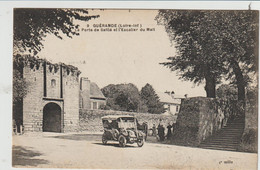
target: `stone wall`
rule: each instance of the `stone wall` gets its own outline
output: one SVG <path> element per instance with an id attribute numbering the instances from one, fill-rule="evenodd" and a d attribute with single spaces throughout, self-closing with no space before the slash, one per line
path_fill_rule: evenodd
<path id="1" fill-rule="evenodd" d="M 71 72 L 68 75 L 65 70 L 64 68 L 63 77 L 63 87 L 64 109 L 64 132 L 67 132 L 78 131 L 79 123 L 79 95 L 80 91 L 79 86 L 79 78 Z"/>
<path id="2" fill-rule="evenodd" d="M 188 98 L 183 100 L 178 118 L 177 118 L 175 130 L 174 130 L 172 142 L 176 144 L 191 146 L 198 146 L 201 142 L 221 128 L 221 116 L 225 116 L 225 119 L 223 119 L 223 125 L 225 125 L 227 121 L 231 111 L 228 109 L 227 104 L 223 101 L 218 100 L 204 97 L 196 97 L 192 98 Z"/>
<path id="3" fill-rule="evenodd" d="M 28 92 L 26 96 L 23 100 L 23 124 L 26 132 L 27 131 L 42 131 L 42 124 L 43 112 L 42 114 L 43 107 L 43 103 L 42 99 L 43 95 L 43 67 L 42 65 L 37 69 L 35 65 L 32 69 L 29 64 L 24 66 L 23 75 L 23 76 L 28 83 Z"/>
<path id="4" fill-rule="evenodd" d="M 246 105 L 245 116 L 245 128 L 242 137 L 239 150 L 241 151 L 252 152 L 257 153 L 258 149 L 258 100 L 257 93 L 255 99 L 247 101 Z"/>
<path id="5" fill-rule="evenodd" d="M 245 130 L 248 129 L 257 129 L 258 127 L 258 102 L 257 100 L 255 101 L 250 101 L 250 102 L 248 101 L 246 105 L 245 116 Z"/>
<path id="6" fill-rule="evenodd" d="M 140 113 L 128 112 L 121 111 L 105 110 L 88 110 L 80 109 L 80 121 L 79 125 L 80 125 L 79 131 L 85 132 L 83 131 L 98 132 L 102 132 L 103 130 L 102 122 L 101 121 L 101 117 L 105 116 L 106 115 L 118 115 L 122 114 L 127 115 L 132 115 L 136 117 L 139 123 L 143 123 L 145 120 L 148 124 L 148 128 L 152 128 L 153 124 L 158 125 L 160 120 L 161 120 L 161 123 L 166 126 L 169 122 L 171 123 L 176 122 L 176 120 L 177 116 L 170 116 L 159 114 Z"/>

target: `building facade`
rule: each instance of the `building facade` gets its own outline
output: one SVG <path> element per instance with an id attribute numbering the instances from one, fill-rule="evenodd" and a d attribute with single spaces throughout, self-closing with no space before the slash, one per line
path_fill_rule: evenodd
<path id="1" fill-rule="evenodd" d="M 170 92 L 157 92 L 158 98 L 159 96 L 160 101 L 163 105 L 165 109 L 165 110 L 164 114 L 169 115 L 176 115 L 178 114 L 180 110 L 181 100 L 180 98 L 176 98 L 174 97 L 174 93 Z"/>
<path id="2" fill-rule="evenodd" d="M 87 78 L 82 77 L 80 83 L 80 107 L 81 109 L 96 110 L 101 109 L 102 107 L 106 105 L 106 99 L 103 94 L 102 92 L 96 83 L 92 82 Z"/>

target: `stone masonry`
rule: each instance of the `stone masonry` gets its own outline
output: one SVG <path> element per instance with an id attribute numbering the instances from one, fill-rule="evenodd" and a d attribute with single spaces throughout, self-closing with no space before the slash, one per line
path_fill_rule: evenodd
<path id="1" fill-rule="evenodd" d="M 24 64 L 23 76 L 29 84 L 27 96 L 23 100 L 23 123 L 25 131 L 43 131 L 43 121 L 47 122 L 45 126 L 51 126 L 50 124 L 53 120 L 47 117 L 44 121 L 44 108 L 48 106 L 49 110 L 55 106 L 57 114 L 57 120 L 54 119 L 55 123 L 60 123 L 60 129 L 57 131 L 61 132 L 76 131 L 78 127 L 79 121 L 79 70 L 69 70 L 66 65 L 62 64 L 58 64 L 54 65 L 48 62 L 41 61 L 39 65 L 33 65 L 30 63 Z"/>

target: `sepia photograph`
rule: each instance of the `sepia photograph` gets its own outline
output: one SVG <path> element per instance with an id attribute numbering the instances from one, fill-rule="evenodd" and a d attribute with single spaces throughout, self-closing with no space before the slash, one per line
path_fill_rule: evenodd
<path id="1" fill-rule="evenodd" d="M 248 9 L 240 10 L 184 9 L 158 9 L 66 8 L 13 8 L 12 104 L 12 168 L 59 168 L 82 169 L 209 169 L 230 170 L 245 169 L 256 170 L 258 166 L 258 62 L 259 52 L 259 11 L 251 9 L 250 3 Z"/>

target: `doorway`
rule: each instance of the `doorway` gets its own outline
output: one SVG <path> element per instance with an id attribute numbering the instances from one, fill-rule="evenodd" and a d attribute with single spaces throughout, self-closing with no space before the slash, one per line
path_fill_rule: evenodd
<path id="1" fill-rule="evenodd" d="M 61 123 L 62 125 L 61 116 L 61 109 L 59 105 L 55 103 L 49 103 L 45 105 L 43 111 L 43 132 L 61 132 Z"/>

